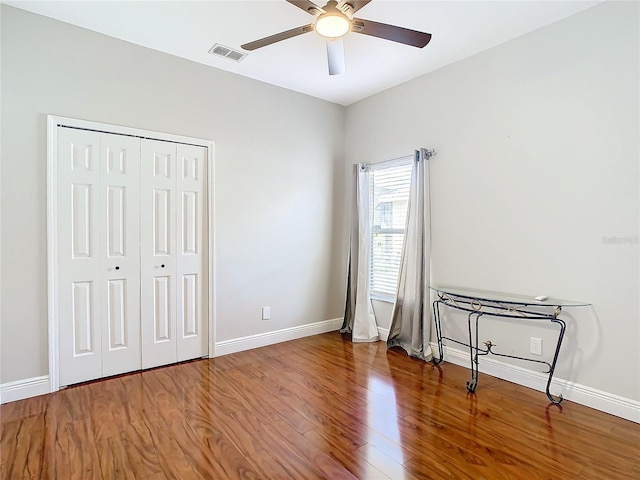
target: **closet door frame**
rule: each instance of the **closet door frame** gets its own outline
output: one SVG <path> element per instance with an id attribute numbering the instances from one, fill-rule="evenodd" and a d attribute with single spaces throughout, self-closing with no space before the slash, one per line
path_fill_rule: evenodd
<path id="1" fill-rule="evenodd" d="M 151 139 L 198 146 L 207 148 L 207 184 L 206 188 L 207 198 L 207 217 L 206 221 L 208 244 L 208 314 L 208 356 L 212 359 L 215 355 L 215 253 L 214 190 L 214 180 L 215 161 L 214 142 L 210 140 L 171 134 L 53 115 L 47 115 L 47 261 L 48 327 L 49 389 L 51 393 L 60 389 L 59 374 L 58 295 L 58 264 L 57 253 L 58 249 L 57 234 L 58 202 L 57 139 L 59 127 L 75 128 L 97 132 Z"/>

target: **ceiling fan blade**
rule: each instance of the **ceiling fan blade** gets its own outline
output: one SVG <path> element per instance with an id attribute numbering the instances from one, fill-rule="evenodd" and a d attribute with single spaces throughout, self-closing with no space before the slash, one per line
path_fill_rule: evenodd
<path id="1" fill-rule="evenodd" d="M 352 6 L 351 14 L 352 13 L 354 13 L 361 9 L 361 8 L 365 6 L 373 0 L 344 0 L 339 4 L 343 5 L 347 4 Z"/>
<path id="2" fill-rule="evenodd" d="M 345 64 L 344 42 L 342 37 L 334 39 L 327 39 L 327 50 L 329 73 L 331 75 L 338 75 L 344 73 L 346 69 Z"/>
<path id="3" fill-rule="evenodd" d="M 315 15 L 319 13 L 323 13 L 324 11 L 322 8 L 311 2 L 307 0 L 285 0 L 289 3 L 303 10 L 312 15 Z"/>
<path id="4" fill-rule="evenodd" d="M 354 18 L 352 22 L 352 31 L 358 33 L 376 37 L 408 45 L 420 48 L 422 48 L 428 44 L 431 38 L 431 34 L 405 28 L 367 20 Z"/>
<path id="5" fill-rule="evenodd" d="M 301 27 L 299 27 L 272 35 L 240 46 L 245 50 L 249 50 L 250 51 L 290 38 L 306 33 L 313 31 L 313 25 L 309 24 Z"/>

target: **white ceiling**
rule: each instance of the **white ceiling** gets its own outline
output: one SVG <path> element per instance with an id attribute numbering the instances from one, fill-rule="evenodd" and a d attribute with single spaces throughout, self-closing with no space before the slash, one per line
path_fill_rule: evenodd
<path id="1" fill-rule="evenodd" d="M 348 34 L 344 39 L 347 73 L 336 76 L 328 76 L 325 40 L 313 31 L 254 51 L 239 63 L 207 54 L 209 49 L 216 43 L 240 50 L 240 45 L 275 33 L 314 22 L 314 18 L 285 0 L 229 1 L 27 1 L 2 0 L 7 4 L 150 48 L 343 105 L 347 105 L 403 82 L 482 51 L 595 5 L 602 0 L 538 1 L 529 0 L 521 1 L 428 1 L 374 0 L 356 13 L 357 17 L 432 33 L 432 40 L 423 50 L 355 33 Z M 317 0 L 321 7 L 326 0 Z"/>

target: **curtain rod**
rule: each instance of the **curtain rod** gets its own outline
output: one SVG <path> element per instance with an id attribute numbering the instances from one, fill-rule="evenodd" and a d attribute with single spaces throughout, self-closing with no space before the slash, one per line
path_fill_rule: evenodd
<path id="1" fill-rule="evenodd" d="M 409 159 L 413 159 L 416 154 L 411 154 L 400 157 L 398 157 L 391 159 L 371 164 L 365 163 L 360 165 L 362 169 L 369 169 L 379 167 L 389 167 L 395 164 L 403 162 Z M 424 149 L 426 158 L 428 159 L 436 155 L 436 151 L 433 149 Z"/>

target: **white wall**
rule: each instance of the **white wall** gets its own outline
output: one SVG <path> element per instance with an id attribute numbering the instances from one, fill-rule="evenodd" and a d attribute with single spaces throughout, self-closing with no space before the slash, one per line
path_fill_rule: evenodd
<path id="1" fill-rule="evenodd" d="M 608 2 L 355 104 L 347 108 L 346 163 L 376 162 L 409 154 L 417 147 L 435 148 L 439 154 L 431 160 L 433 262 L 432 274 L 434 282 L 536 295 L 542 294 L 591 302 L 593 307 L 566 311 L 568 330 L 556 377 L 640 401 L 639 226 L 639 4 L 635 2 Z M 528 352 L 529 334 L 545 338 L 544 347 L 550 348 L 551 328 L 530 329 L 520 336 L 513 325 L 503 322 L 486 322 L 481 340 L 491 339 L 506 351 Z M 631 243 L 606 243 L 609 237 L 619 237 Z M 388 327 L 389 318 L 379 318 L 381 328 Z"/>
<path id="2" fill-rule="evenodd" d="M 217 320 L 216 341 L 226 340 L 341 317 L 343 309 L 345 250 L 343 224 L 343 143 L 344 111 L 343 107 L 181 59 L 2 5 L 1 10 L 2 177 L 1 192 L 1 355 L 0 384 L 47 374 L 46 195 L 46 114 L 53 114 L 214 140 L 216 146 L 215 189 Z M 268 322 L 260 319 L 260 306 L 270 306 L 272 318 Z"/>

